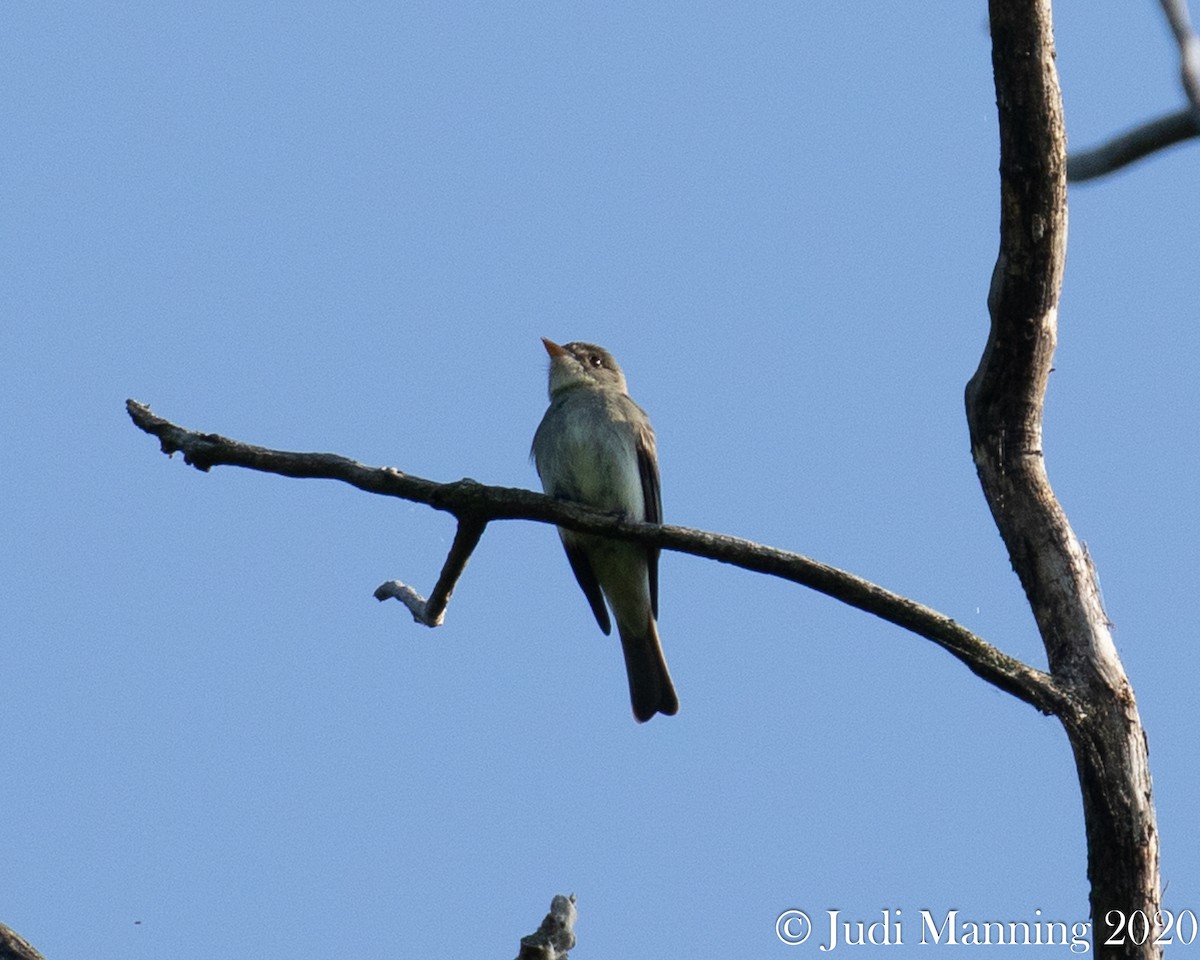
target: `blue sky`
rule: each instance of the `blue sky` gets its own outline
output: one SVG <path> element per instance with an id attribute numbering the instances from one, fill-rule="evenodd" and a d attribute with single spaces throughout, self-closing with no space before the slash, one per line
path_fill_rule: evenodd
<path id="1" fill-rule="evenodd" d="M 428 477 L 536 487 L 527 448 L 545 405 L 545 355 L 537 338 L 594 340 L 612 350 L 658 430 L 666 519 L 796 549 L 935 606 L 1013 654 L 1043 666 L 1041 644 L 973 475 L 961 398 L 987 335 L 986 290 L 997 243 L 996 123 L 984 5 L 939 0 L 922 8 L 831 3 L 151 4 L 11 5 L 0 46 L 3 111 L 3 463 L 0 755 L 8 772 L 0 824 L 0 916 L 54 960 L 183 960 L 214 940 L 246 958 L 428 956 L 452 943 L 477 956 L 511 956 L 559 891 L 579 897 L 578 956 L 815 956 L 777 941 L 774 919 L 788 907 L 869 920 L 900 909 L 911 953 L 922 908 L 985 920 L 1087 919 L 1084 833 L 1074 767 L 1061 727 L 980 681 L 933 645 L 798 587 L 675 554 L 661 562 L 661 634 L 683 706 L 678 717 L 633 723 L 616 642 L 599 634 L 550 527 L 505 522 L 488 530 L 437 632 L 370 596 L 380 581 L 400 577 L 428 593 L 454 533 L 448 517 L 339 486 L 219 469 L 205 476 L 163 456 L 123 413 L 130 395 L 185 425 L 283 449 L 331 451 Z M 1196 682 L 1197 287 L 1197 147 L 1189 145 L 1071 195 L 1071 243 L 1045 431 L 1050 478 L 1093 557 L 1150 738 L 1167 908 L 1200 910 Z M 1154 5 L 1058 4 L 1058 46 L 1071 143 L 1083 145 L 1180 104 L 1174 47 Z"/>

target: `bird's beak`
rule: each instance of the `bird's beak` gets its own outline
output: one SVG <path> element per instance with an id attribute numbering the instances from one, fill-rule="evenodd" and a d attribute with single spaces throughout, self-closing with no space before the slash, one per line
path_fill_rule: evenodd
<path id="1" fill-rule="evenodd" d="M 547 352 L 552 359 L 568 355 L 563 347 L 548 338 L 542 337 L 542 341 Z"/>

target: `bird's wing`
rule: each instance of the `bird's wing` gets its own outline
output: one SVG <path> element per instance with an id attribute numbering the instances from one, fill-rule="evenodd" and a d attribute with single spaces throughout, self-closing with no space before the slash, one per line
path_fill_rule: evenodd
<path id="1" fill-rule="evenodd" d="M 662 524 L 661 493 L 655 435 L 647 419 L 638 432 L 637 445 L 638 464 L 642 487 L 646 522 Z M 647 547 L 647 559 L 651 604 L 654 617 L 658 617 L 658 562 L 660 551 L 658 547 Z"/>
<path id="2" fill-rule="evenodd" d="M 563 542 L 566 554 L 576 578 L 590 605 L 599 626 L 606 635 L 611 634 L 611 621 L 605 604 L 600 586 L 585 550 L 563 538 Z"/>

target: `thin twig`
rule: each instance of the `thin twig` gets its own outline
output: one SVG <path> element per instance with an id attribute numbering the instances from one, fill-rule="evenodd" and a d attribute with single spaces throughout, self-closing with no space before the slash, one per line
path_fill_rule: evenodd
<path id="1" fill-rule="evenodd" d="M 1181 83 L 1190 105 L 1183 109 L 1143 123 L 1095 147 L 1070 154 L 1067 167 L 1068 180 L 1073 183 L 1085 182 L 1106 175 L 1183 141 L 1200 135 L 1200 39 L 1193 29 L 1186 0 L 1159 0 L 1179 48 Z"/>
<path id="2" fill-rule="evenodd" d="M 164 453 L 183 452 L 185 461 L 203 471 L 218 465 L 234 465 L 285 476 L 336 479 L 366 491 L 425 504 L 457 516 L 461 525 L 437 586 L 428 604 L 413 589 L 395 581 L 379 589 L 404 601 L 421 623 L 440 618 L 451 591 L 486 523 L 495 520 L 521 519 L 553 524 L 580 531 L 642 542 L 772 575 L 803 585 L 902 627 L 943 647 L 984 679 L 1047 714 L 1057 714 L 1069 705 L 1065 694 L 1049 675 L 1009 656 L 943 614 L 847 572 L 797 554 L 731 536 L 676 526 L 633 522 L 526 490 L 484 485 L 468 479 L 443 484 L 410 475 L 389 467 L 370 467 L 340 455 L 277 451 L 186 429 L 153 414 L 145 405 L 129 400 L 126 407 L 132 419 L 144 431 L 158 437 Z M 443 594 L 438 610 L 430 610 L 440 590 Z"/>
<path id="3" fill-rule="evenodd" d="M 417 622 L 432 628 L 442 625 L 445 611 L 457 581 L 464 571 L 471 554 L 481 538 L 486 528 L 486 521 L 470 518 L 460 519 L 453 543 L 433 592 L 427 601 L 411 587 L 397 580 L 385 582 L 376 589 L 374 596 L 381 601 L 391 598 L 399 600 L 406 605 Z"/>
<path id="4" fill-rule="evenodd" d="M 1109 141 L 1091 149 L 1073 153 L 1068 160 L 1067 173 L 1069 182 L 1077 183 L 1101 177 L 1129 165 L 1154 153 L 1191 138 L 1200 136 L 1200 125 L 1193 110 L 1189 107 L 1145 123 L 1113 138 Z"/>

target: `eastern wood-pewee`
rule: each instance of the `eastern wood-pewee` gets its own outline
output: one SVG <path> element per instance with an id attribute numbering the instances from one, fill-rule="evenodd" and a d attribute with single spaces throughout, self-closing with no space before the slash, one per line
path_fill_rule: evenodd
<path id="1" fill-rule="evenodd" d="M 579 341 L 561 345 L 542 338 L 550 358 L 549 381 L 550 405 L 535 434 L 531 452 L 546 494 L 577 502 L 633 520 L 661 523 L 661 501 L 655 436 L 646 413 L 629 397 L 624 375 L 611 355 L 601 347 Z M 679 704 L 664 658 L 656 626 L 658 549 L 632 542 L 573 532 L 560 527 L 559 533 L 573 571 L 604 634 L 612 632 L 606 601 L 615 619 L 624 654 L 633 712 L 639 723 L 649 719 L 657 712 L 674 716 Z"/>

